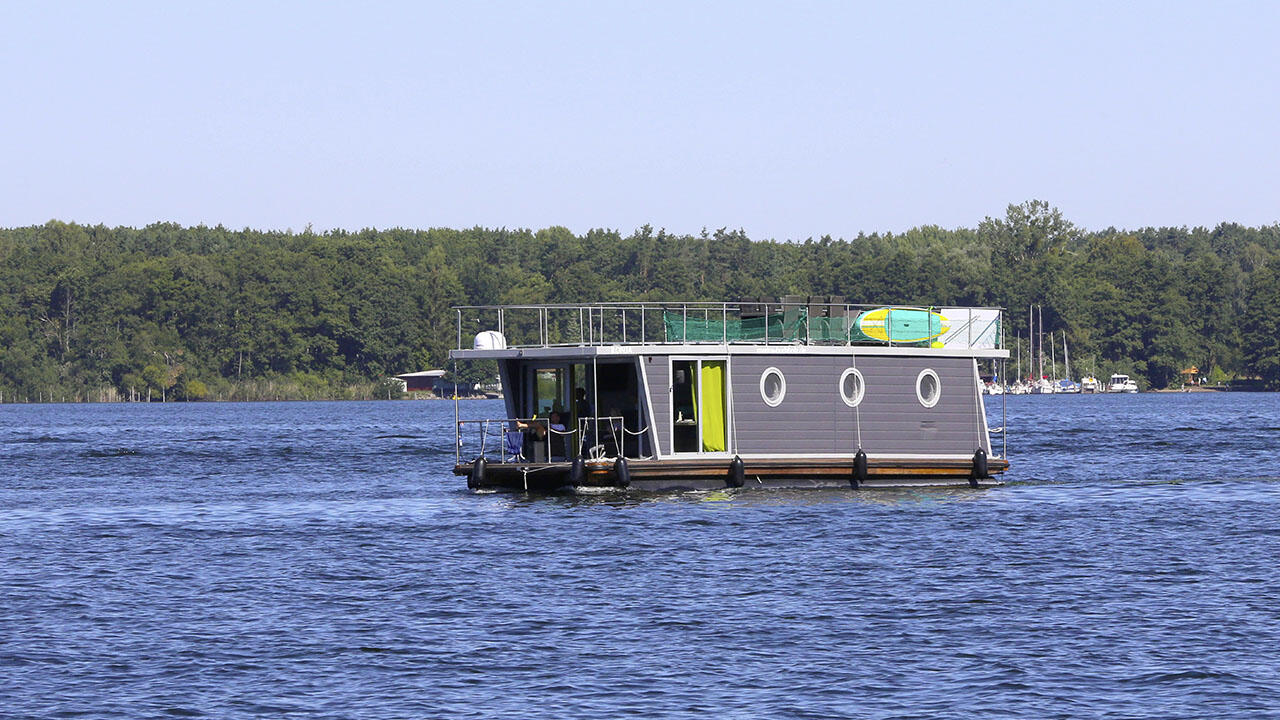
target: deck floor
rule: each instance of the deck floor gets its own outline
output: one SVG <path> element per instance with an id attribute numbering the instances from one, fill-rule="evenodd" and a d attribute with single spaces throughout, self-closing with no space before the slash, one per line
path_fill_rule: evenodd
<path id="1" fill-rule="evenodd" d="M 854 462 L 852 458 L 808 459 L 769 458 L 765 459 L 744 459 L 744 487 L 783 488 L 850 487 L 854 485 Z M 690 458 L 653 460 L 627 459 L 630 488 L 644 490 L 713 489 L 734 487 L 729 460 L 722 458 Z M 971 461 L 945 459 L 868 458 L 866 479 L 857 485 L 868 488 L 887 488 L 973 485 L 974 468 Z M 467 477 L 470 488 L 543 492 L 554 491 L 573 486 L 570 479 L 571 462 L 551 463 L 486 463 L 482 478 L 475 478 L 473 464 L 459 464 L 453 469 L 456 475 Z M 585 462 L 583 481 L 577 486 L 588 488 L 622 487 L 613 460 Z M 990 458 L 988 462 L 988 474 L 995 475 L 1008 470 L 1008 462 L 1001 458 Z M 975 479 L 979 486 L 999 485 L 1001 481 L 988 477 Z"/>

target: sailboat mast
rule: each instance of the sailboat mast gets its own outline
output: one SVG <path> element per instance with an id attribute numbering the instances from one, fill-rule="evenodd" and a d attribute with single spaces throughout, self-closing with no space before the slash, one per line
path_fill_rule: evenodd
<path id="1" fill-rule="evenodd" d="M 1051 379 L 1056 381 L 1057 377 L 1056 364 L 1055 346 L 1052 339 L 1052 330 L 1050 336 L 1051 364 Z"/>
<path id="2" fill-rule="evenodd" d="M 1038 375 L 1037 380 L 1044 379 L 1043 356 L 1043 310 L 1042 305 L 1037 306 L 1038 314 Z"/>
<path id="3" fill-rule="evenodd" d="M 1069 355 L 1065 331 L 1062 332 L 1064 349 L 1064 360 L 1066 377 L 1069 381 L 1071 378 L 1071 373 L 1069 363 Z"/>

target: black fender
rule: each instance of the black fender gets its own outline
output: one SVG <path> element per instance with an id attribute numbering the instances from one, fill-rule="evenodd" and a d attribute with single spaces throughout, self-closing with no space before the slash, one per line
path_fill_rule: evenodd
<path id="1" fill-rule="evenodd" d="M 745 485 L 745 466 L 740 456 L 735 456 L 730 464 L 727 483 L 729 487 L 740 488 Z"/>
<path id="2" fill-rule="evenodd" d="M 970 477 L 970 487 L 978 487 L 978 480 L 990 477 L 988 465 L 988 458 L 985 450 L 979 447 L 974 454 L 973 459 L 973 468 Z"/>
<path id="3" fill-rule="evenodd" d="M 851 480 L 851 486 L 856 490 L 868 480 L 868 463 L 866 453 L 860 448 L 855 456 L 853 466 L 853 472 Z"/>
<path id="4" fill-rule="evenodd" d="M 619 457 L 615 460 L 614 467 L 614 472 L 617 484 L 623 488 L 629 487 L 631 482 L 629 468 L 627 461 L 625 457 Z"/>

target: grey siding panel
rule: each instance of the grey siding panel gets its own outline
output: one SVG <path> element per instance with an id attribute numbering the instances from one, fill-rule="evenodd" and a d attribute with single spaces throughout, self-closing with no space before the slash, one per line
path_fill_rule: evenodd
<path id="1" fill-rule="evenodd" d="M 977 408 L 974 361 L 966 358 L 736 356 L 731 360 L 737 452 L 746 453 L 854 453 L 859 445 L 869 453 L 913 453 L 969 454 L 984 443 Z M 866 388 L 863 401 L 857 409 L 847 407 L 839 395 L 838 381 L 844 369 L 855 365 L 864 376 Z M 786 378 L 787 390 L 783 403 L 773 409 L 760 397 L 759 380 L 764 369 L 776 366 Z M 916 398 L 915 383 L 919 371 L 931 367 L 941 380 L 942 394 L 934 408 L 924 408 Z"/>
<path id="2" fill-rule="evenodd" d="M 670 452 L 670 404 L 669 379 L 670 371 L 668 356 L 644 356 L 641 362 L 647 377 L 648 400 L 652 407 L 659 452 L 663 454 Z"/>
<path id="3" fill-rule="evenodd" d="M 509 360 L 504 360 L 499 362 L 500 381 L 502 386 L 506 417 L 511 418 L 517 417 L 518 400 L 522 395 L 523 389 L 520 385 L 518 379 L 520 375 L 517 362 Z"/>

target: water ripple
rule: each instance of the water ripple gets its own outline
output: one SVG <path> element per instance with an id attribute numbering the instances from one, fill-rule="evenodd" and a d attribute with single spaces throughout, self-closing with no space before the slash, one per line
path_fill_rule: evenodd
<path id="1" fill-rule="evenodd" d="M 1271 395 L 1009 399 L 1011 472 L 1002 489 L 735 491 L 544 497 L 470 493 L 452 472 L 452 403 L 324 403 L 1 407 L 0 539 L 0 708 L 11 717 L 596 718 L 600 717 L 971 718 L 975 717 L 1096 718 L 1256 718 L 1280 706 L 1280 672 L 1272 660 L 1279 641 L 1280 472 L 1273 448 L 1280 411 Z"/>

